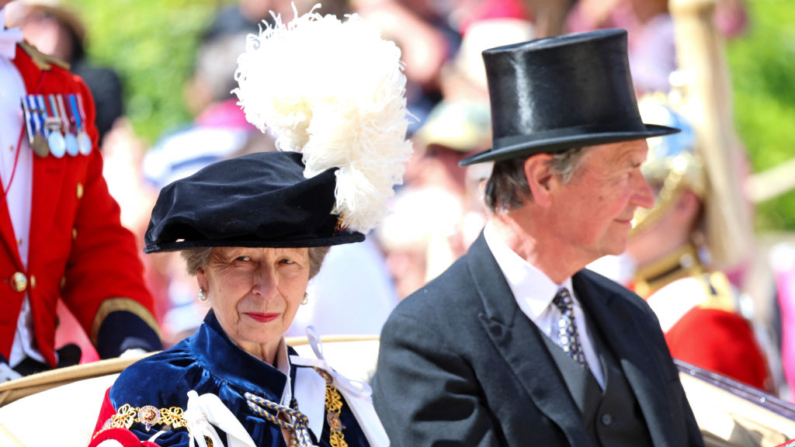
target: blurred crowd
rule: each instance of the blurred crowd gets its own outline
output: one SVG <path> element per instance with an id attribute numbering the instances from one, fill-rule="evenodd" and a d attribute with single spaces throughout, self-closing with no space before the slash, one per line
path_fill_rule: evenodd
<path id="1" fill-rule="evenodd" d="M 639 98 L 650 94 L 677 97 L 677 66 L 674 23 L 667 0 L 354 0 L 324 1 L 319 12 L 341 16 L 355 12 L 380 29 L 402 49 L 415 154 L 405 172 L 404 183 L 395 193 L 389 217 L 364 243 L 333 247 L 320 274 L 310 284 L 308 302 L 299 312 L 290 335 L 301 335 L 310 320 L 320 334 L 377 334 L 398 301 L 430 281 L 463 254 L 479 234 L 487 218 L 482 187 L 492 168 L 483 165 L 461 168 L 457 163 L 468 155 L 491 147 L 491 129 L 487 80 L 480 52 L 490 48 L 558 34 L 606 28 L 628 29 L 630 66 Z M 237 56 L 246 45 L 246 36 L 279 13 L 286 20 L 311 8 L 316 0 L 243 0 L 221 6 L 201 36 L 190 77 L 184 81 L 183 101 L 195 120 L 165 133 L 150 148 L 141 141 L 124 115 L 123 85 L 111 67 L 94 67 L 86 58 L 86 27 L 77 11 L 52 0 L 18 1 L 7 21 L 23 29 L 26 39 L 43 51 L 70 62 L 72 70 L 83 77 L 94 95 L 105 163 L 104 172 L 111 193 L 121 206 L 123 224 L 135 233 L 140 245 L 159 189 L 214 162 L 252 152 L 277 150 L 271 137 L 259 132 L 247 122 L 233 95 Z M 654 288 L 650 278 L 641 278 L 636 274 L 682 246 L 692 246 L 699 265 L 727 272 L 733 297 L 725 307 L 750 322 L 772 377 L 761 386 L 785 396 L 788 390 L 785 373 L 795 386 L 795 347 L 787 345 L 786 321 L 795 306 L 795 250 L 778 247 L 768 287 L 749 291 L 747 278 L 762 254 L 748 250 L 729 264 L 719 264 L 707 253 L 709 234 L 694 231 L 710 197 L 695 185 L 673 207 L 687 211 L 679 220 L 666 216 L 656 226 L 662 233 L 637 237 L 627 256 L 603 261 L 593 267 L 630 287 Z M 143 256 L 148 285 L 156 299 L 156 312 L 168 347 L 197 330 L 208 308 L 198 298 L 197 282 L 188 276 L 176 253 Z M 713 19 L 725 39 L 740 36 L 749 24 L 743 0 L 719 0 Z M 60 309 L 59 343 L 80 341 L 84 362 L 98 358 L 64 307 Z M 350 318 L 352 308 L 367 318 Z M 664 189 L 665 176 L 655 190 Z"/>

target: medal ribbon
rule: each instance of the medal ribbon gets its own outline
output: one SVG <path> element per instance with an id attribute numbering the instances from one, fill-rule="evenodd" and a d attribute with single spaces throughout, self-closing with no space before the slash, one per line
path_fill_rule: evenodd
<path id="1" fill-rule="evenodd" d="M 51 109 L 53 112 L 53 116 L 56 118 L 61 118 L 59 113 L 58 110 L 57 104 L 56 104 L 54 95 L 49 95 L 48 97 L 50 104 Z"/>
<path id="2" fill-rule="evenodd" d="M 82 94 L 76 94 L 77 98 L 79 109 L 81 121 L 84 122 L 86 121 L 86 116 L 84 110 L 82 98 Z"/>
<path id="3" fill-rule="evenodd" d="M 77 102 L 74 94 L 70 94 L 68 97 L 71 107 L 73 116 L 76 122 L 77 129 L 82 129 L 81 113 L 78 111 Z"/>
<path id="4" fill-rule="evenodd" d="M 64 133 L 64 135 L 68 134 L 71 126 L 65 106 L 64 107 L 63 95 L 57 95 L 57 101 L 59 108 L 60 114 L 62 118 Z"/>
<path id="5" fill-rule="evenodd" d="M 19 130 L 20 132 L 17 143 L 17 151 L 15 155 L 14 165 L 13 166 L 11 176 L 10 176 L 7 189 L 3 190 L 2 198 L 0 196 L 0 202 L 5 201 L 6 198 L 14 179 L 18 163 L 19 155 L 21 151 L 21 147 L 22 139 L 25 133 L 25 126 Z M 40 77 L 36 88 L 33 93 L 39 92 L 43 84 L 47 72 L 43 71 Z M 29 114 L 30 114 L 30 111 L 25 111 Z M 28 133 L 30 134 L 30 129 L 28 129 Z"/>
<path id="6" fill-rule="evenodd" d="M 41 129 L 43 125 L 41 114 L 36 100 L 34 95 L 29 95 L 24 99 L 27 101 L 28 107 L 31 113 L 31 121 L 33 125 L 33 131 L 34 137 L 41 132 L 42 134 Z"/>
<path id="7" fill-rule="evenodd" d="M 34 136 L 33 131 L 35 126 L 32 115 L 27 103 L 26 98 L 22 97 L 20 101 L 23 109 L 25 120 L 25 125 L 22 127 L 27 130 L 28 135 L 30 144 L 32 144 L 33 138 Z"/>
<path id="8" fill-rule="evenodd" d="M 47 118 L 49 118 L 49 114 L 47 108 L 43 95 L 36 95 L 35 99 L 38 106 L 41 111 L 41 116 L 43 117 L 42 132 L 45 138 L 49 138 L 50 132 L 49 128 L 46 124 L 47 122 Z M 57 117 L 57 113 L 53 109 L 54 117 Z"/>

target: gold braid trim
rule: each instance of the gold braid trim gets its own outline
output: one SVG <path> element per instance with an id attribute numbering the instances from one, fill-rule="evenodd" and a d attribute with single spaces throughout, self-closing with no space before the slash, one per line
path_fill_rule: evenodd
<path id="1" fill-rule="evenodd" d="M 326 421 L 329 425 L 330 439 L 329 439 L 331 447 L 349 447 L 344 438 L 342 430 L 345 428 L 342 424 L 340 417 L 341 410 L 343 406 L 342 398 L 336 387 L 333 386 L 333 378 L 327 372 L 317 368 L 312 368 L 326 380 L 325 406 L 326 414 Z"/>
<path id="2" fill-rule="evenodd" d="M 187 427 L 187 422 L 183 417 L 183 410 L 178 407 L 163 408 L 159 409 L 153 406 L 148 405 L 143 407 L 132 407 L 127 403 L 118 409 L 117 413 L 108 419 L 94 437 L 106 430 L 114 428 L 122 428 L 129 429 L 135 423 L 140 423 L 144 425 L 147 432 L 151 430 L 153 426 L 158 426 L 162 428 L 169 427 L 172 429 Z"/>
<path id="3" fill-rule="evenodd" d="M 141 318 L 149 327 L 153 329 L 159 338 L 162 339 L 162 335 L 159 327 L 153 315 L 141 304 L 129 298 L 118 297 L 104 300 L 97 311 L 92 326 L 90 337 L 92 344 L 96 347 L 98 340 L 98 333 L 101 326 L 104 321 L 112 312 L 121 311 L 129 312 Z"/>
<path id="4" fill-rule="evenodd" d="M 70 70 L 70 64 L 55 57 L 45 54 L 40 51 L 26 40 L 24 40 L 18 44 L 24 52 L 29 55 L 34 63 L 40 70 L 44 70 L 47 71 L 52 69 L 51 65 L 56 65 L 67 70 Z"/>

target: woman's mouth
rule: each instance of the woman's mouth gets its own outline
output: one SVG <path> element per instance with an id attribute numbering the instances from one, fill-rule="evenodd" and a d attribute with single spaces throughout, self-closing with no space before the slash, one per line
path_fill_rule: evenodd
<path id="1" fill-rule="evenodd" d="M 278 313 L 264 313 L 246 312 L 243 314 L 257 321 L 262 323 L 266 323 L 274 320 L 282 314 Z"/>

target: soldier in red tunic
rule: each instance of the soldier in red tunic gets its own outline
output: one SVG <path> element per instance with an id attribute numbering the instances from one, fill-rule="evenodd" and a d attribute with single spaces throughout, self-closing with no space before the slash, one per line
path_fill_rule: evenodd
<path id="1" fill-rule="evenodd" d="M 22 40 L 20 30 L 0 28 L 0 179 L 3 183 L 0 196 L 0 381 L 68 364 L 66 355 L 59 356 L 55 349 L 56 303 L 60 297 L 76 317 L 103 358 L 115 357 L 132 348 L 148 351 L 161 349 L 159 330 L 152 313 L 153 299 L 143 283 L 143 269 L 132 234 L 120 225 L 120 208 L 111 197 L 102 176 L 102 158 L 98 149 L 93 100 L 84 83 L 68 71 L 68 66 L 39 52 Z M 4 23 L 5 7 L 9 0 L 0 0 L 0 24 Z"/>
<path id="2" fill-rule="evenodd" d="M 717 194 L 720 183 L 729 180 L 716 178 L 722 173 L 706 170 L 709 157 L 700 149 L 694 128 L 661 97 L 641 101 L 641 110 L 648 121 L 680 128 L 682 133 L 649 142 L 649 157 L 642 171 L 658 195 L 654 209 L 636 212 L 636 221 L 628 242 L 627 251 L 638 267 L 634 280 L 634 291 L 644 297 L 657 316 L 666 338 L 672 357 L 770 392 L 772 383 L 766 359 L 759 347 L 750 324 L 740 312 L 739 297 L 725 274 L 714 265 L 727 265 L 736 260 L 742 245 L 732 241 L 721 227 L 738 220 L 731 208 L 742 204 L 729 204 L 726 195 Z"/>

